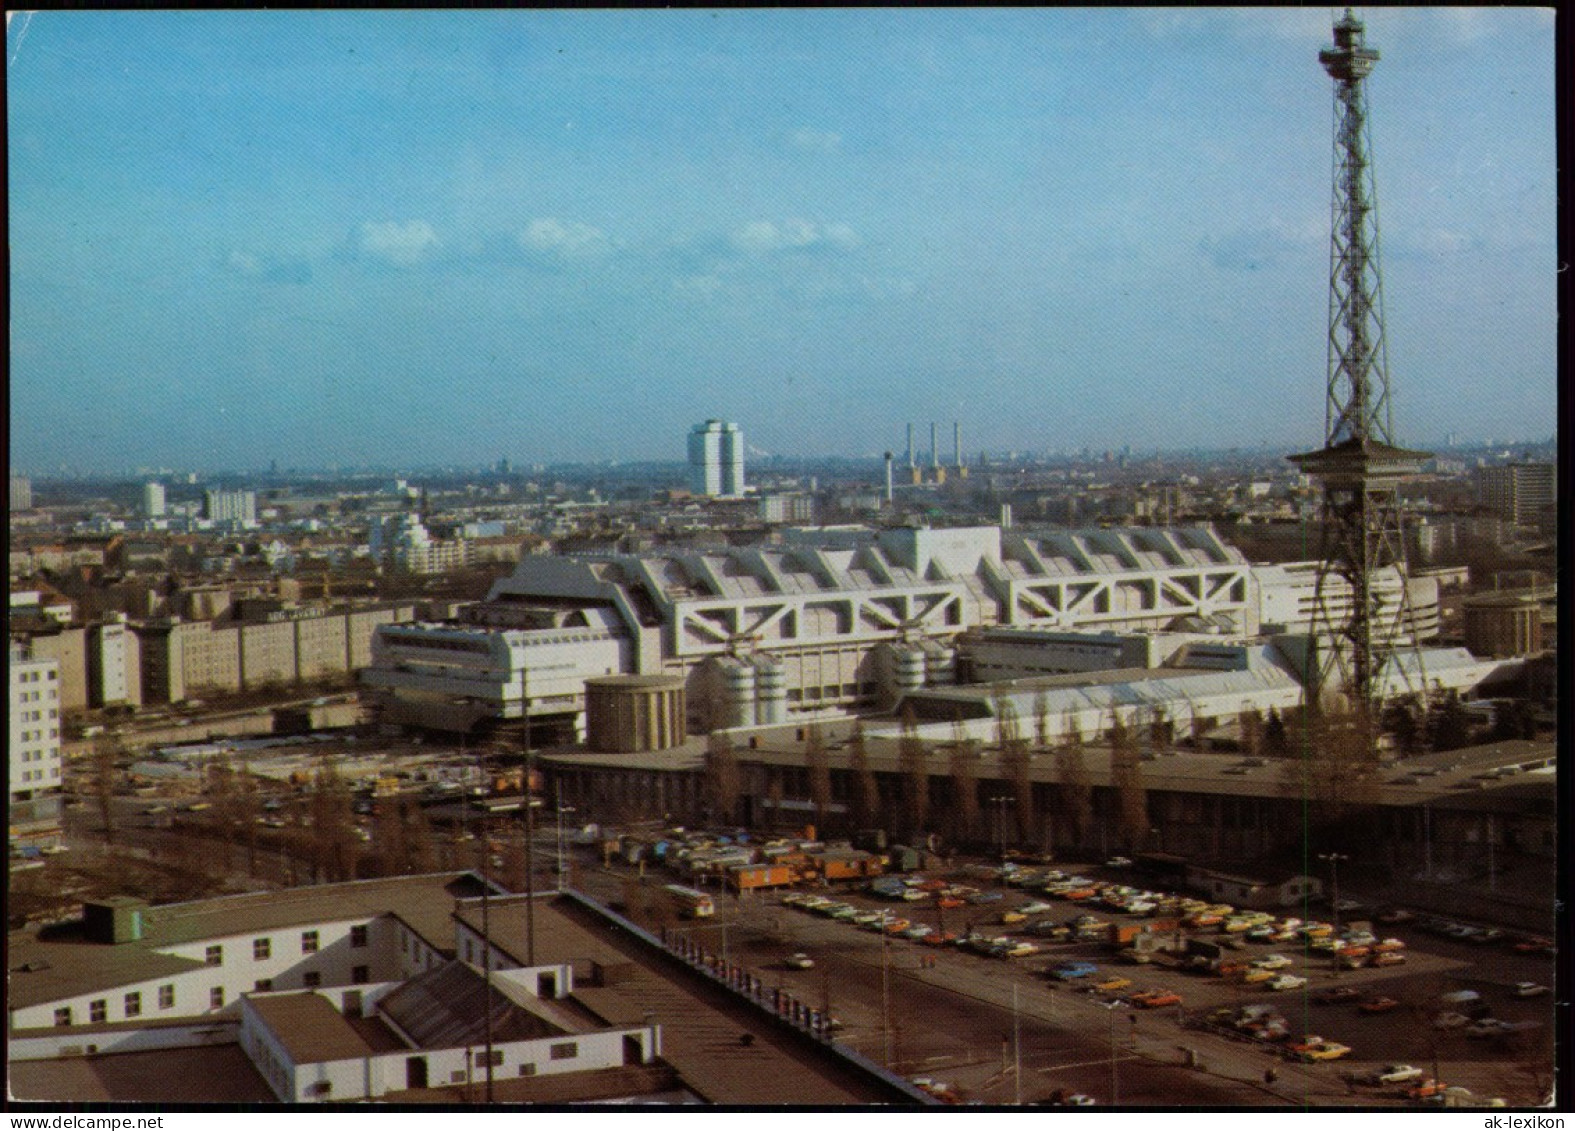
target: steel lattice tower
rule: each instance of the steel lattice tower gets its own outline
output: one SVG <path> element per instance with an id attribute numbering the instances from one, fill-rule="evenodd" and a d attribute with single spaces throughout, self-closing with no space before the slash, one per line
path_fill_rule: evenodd
<path id="1" fill-rule="evenodd" d="M 1319 52 L 1319 60 L 1335 82 L 1327 389 L 1325 447 L 1288 458 L 1322 486 L 1320 563 L 1316 577 L 1308 683 L 1309 703 L 1325 702 L 1330 692 L 1342 691 L 1352 707 L 1366 707 L 1375 718 L 1387 669 L 1395 664 L 1397 652 L 1410 651 L 1412 661 L 1398 668 L 1411 692 L 1425 693 L 1425 681 L 1414 633 L 1398 488 L 1432 453 L 1403 449 L 1394 444 L 1383 319 L 1376 193 L 1371 165 L 1364 82 L 1380 55 L 1365 45 L 1363 24 L 1348 10 L 1333 28 L 1334 45 Z M 1392 568 L 1401 573 L 1398 600 L 1385 603 L 1376 589 L 1376 575 Z M 1348 593 L 1349 609 L 1339 610 Z"/>

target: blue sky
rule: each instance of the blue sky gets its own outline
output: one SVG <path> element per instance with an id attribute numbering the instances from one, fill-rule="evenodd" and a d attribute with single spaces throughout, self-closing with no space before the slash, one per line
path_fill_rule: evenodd
<path id="1" fill-rule="evenodd" d="M 13 466 L 29 470 L 456 462 L 682 458 L 689 424 L 714 415 L 740 422 L 752 449 L 790 456 L 899 449 L 906 423 L 961 421 L 968 450 L 1275 445 L 1299 451 L 1322 440 L 1332 94 L 1315 55 L 1330 37 L 1331 9 L 417 12 L 46 12 L 8 22 Z M 1369 84 L 1397 433 L 1402 441 L 1548 436 L 1556 402 L 1556 246 L 1553 16 L 1538 9 L 1371 9 L 1367 38 L 1384 56 Z"/>

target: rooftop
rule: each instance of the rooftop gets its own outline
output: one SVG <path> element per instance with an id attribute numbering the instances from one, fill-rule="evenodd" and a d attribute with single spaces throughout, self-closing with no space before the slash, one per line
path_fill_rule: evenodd
<path id="1" fill-rule="evenodd" d="M 377 1050 L 324 996 L 312 991 L 301 992 L 247 995 L 246 1001 L 279 1040 L 294 1063 L 303 1064 L 367 1057 Z"/>
<path id="2" fill-rule="evenodd" d="M 9 1005 L 16 1008 L 181 973 L 203 966 L 202 961 L 163 954 L 159 948 L 309 924 L 364 919 L 392 913 L 439 950 L 452 951 L 452 913 L 456 899 L 480 895 L 479 880 L 469 873 L 452 872 L 253 893 L 154 907 L 143 912 L 143 938 L 117 944 L 93 940 L 80 921 L 12 932 L 8 937 Z"/>

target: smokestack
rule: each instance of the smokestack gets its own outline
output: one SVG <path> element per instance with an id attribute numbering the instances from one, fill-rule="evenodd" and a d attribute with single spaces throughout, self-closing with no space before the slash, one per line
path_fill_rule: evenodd
<path id="1" fill-rule="evenodd" d="M 932 421 L 930 429 L 931 434 L 930 455 L 930 465 L 932 469 L 938 468 L 937 427 L 936 423 Z"/>
<path id="2" fill-rule="evenodd" d="M 884 456 L 885 466 L 885 502 L 890 507 L 894 501 L 893 466 L 893 452 L 887 451 Z"/>
<path id="3" fill-rule="evenodd" d="M 907 424 L 907 464 L 911 470 L 915 465 L 914 438 L 913 423 Z"/>
<path id="4" fill-rule="evenodd" d="M 962 461 L 960 431 L 960 422 L 954 422 L 954 467 L 961 469 L 963 465 Z"/>

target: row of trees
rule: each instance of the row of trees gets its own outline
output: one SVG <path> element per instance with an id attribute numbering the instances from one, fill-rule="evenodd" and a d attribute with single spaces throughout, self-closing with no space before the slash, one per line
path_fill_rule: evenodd
<path id="1" fill-rule="evenodd" d="M 959 720 L 947 751 L 944 775 L 938 769 L 935 744 L 922 738 L 911 714 L 902 719 L 896 745 L 897 771 L 884 796 L 871 765 L 866 737 L 856 724 L 847 744 L 848 822 L 852 829 L 883 827 L 908 840 L 935 831 L 960 844 L 1006 837 L 1006 797 L 1013 806 L 1013 841 L 1088 845 L 1096 830 L 1088 760 L 1091 748 L 1073 725 L 1063 726 L 1061 739 L 1053 742 L 1043 699 L 1036 707 L 1034 739 L 1024 739 L 1008 701 L 997 701 L 994 747 L 999 756 L 1000 810 L 981 811 L 984 743 L 967 737 Z M 1403 753 L 1454 749 L 1476 740 L 1470 717 L 1456 695 L 1448 694 L 1425 715 L 1414 703 L 1399 702 L 1376 721 L 1360 710 L 1338 715 L 1303 711 L 1246 711 L 1241 715 L 1239 745 L 1245 754 L 1278 762 L 1280 795 L 1304 801 L 1312 824 L 1338 821 L 1377 800 L 1380 783 L 1379 733 L 1393 734 Z M 1178 728 L 1163 712 L 1136 722 L 1113 716 L 1107 733 L 1110 780 L 1116 801 L 1110 831 L 1123 850 L 1145 848 L 1151 826 L 1144 771 L 1146 756 L 1175 746 Z M 715 817 L 736 824 L 743 785 L 738 760 L 726 733 L 712 733 L 706 758 L 707 801 Z M 833 777 L 824 735 L 813 725 L 806 729 L 804 749 L 809 794 L 818 828 L 828 826 L 833 798 Z M 1493 733 L 1515 738 L 1531 728 L 1530 721 L 1511 712 L 1502 715 Z M 1036 793 L 1032 767 L 1041 757 L 1051 760 L 1053 789 Z M 943 776 L 951 782 L 943 811 L 935 812 L 933 780 Z M 1195 740 L 1210 721 L 1194 719 L 1186 729 Z"/>
<path id="2" fill-rule="evenodd" d="M 1094 831 L 1093 793 L 1088 771 L 1086 743 L 1073 727 L 1059 743 L 1050 742 L 1047 720 L 1040 714 L 1035 742 L 1022 737 L 1015 715 L 1003 704 L 999 711 L 994 747 L 1000 758 L 1001 789 L 1000 809 L 982 807 L 984 742 L 966 737 L 960 721 L 946 750 L 945 777 L 951 783 L 944 808 L 936 811 L 933 780 L 937 776 L 936 747 L 920 736 L 915 718 L 903 718 L 896 745 L 897 775 L 885 794 L 871 763 L 868 739 L 857 723 L 847 741 L 848 823 L 852 829 L 883 827 L 910 841 L 935 831 L 958 843 L 999 840 L 1048 840 L 1056 829 L 1064 842 L 1083 843 Z M 1139 847 L 1149 829 L 1139 734 L 1117 721 L 1111 735 L 1112 776 L 1120 803 L 1116 834 L 1124 846 Z M 714 818 L 729 825 L 740 821 L 743 780 L 738 757 L 727 734 L 714 731 L 708 741 L 704 767 L 704 800 Z M 804 754 L 808 791 L 817 827 L 827 827 L 834 798 L 832 769 L 823 731 L 812 725 L 805 732 Z M 1034 759 L 1052 757 L 1057 787 L 1047 808 L 1034 786 Z M 1172 731 L 1162 719 L 1141 732 L 1146 742 L 1169 742 Z M 772 778 L 777 793 L 781 792 L 780 777 Z"/>

